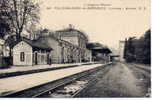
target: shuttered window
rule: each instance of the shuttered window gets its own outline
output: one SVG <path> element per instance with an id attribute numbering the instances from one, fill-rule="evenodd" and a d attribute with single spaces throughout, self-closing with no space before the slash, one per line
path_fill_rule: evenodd
<path id="1" fill-rule="evenodd" d="M 25 61 L 25 54 L 26 53 L 22 52 L 20 54 L 20 61 L 23 62 Z"/>

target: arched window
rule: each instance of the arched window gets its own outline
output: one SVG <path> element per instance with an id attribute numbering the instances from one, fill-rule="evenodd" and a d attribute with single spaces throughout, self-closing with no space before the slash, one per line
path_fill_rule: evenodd
<path id="1" fill-rule="evenodd" d="M 25 61 L 25 54 L 26 53 L 22 52 L 20 54 L 20 61 L 23 62 Z"/>

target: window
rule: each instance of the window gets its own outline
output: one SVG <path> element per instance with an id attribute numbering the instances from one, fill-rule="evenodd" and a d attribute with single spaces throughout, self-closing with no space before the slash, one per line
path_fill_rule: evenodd
<path id="1" fill-rule="evenodd" d="M 25 54 L 26 53 L 22 52 L 20 54 L 20 61 L 23 62 L 24 62 L 25 58 Z"/>

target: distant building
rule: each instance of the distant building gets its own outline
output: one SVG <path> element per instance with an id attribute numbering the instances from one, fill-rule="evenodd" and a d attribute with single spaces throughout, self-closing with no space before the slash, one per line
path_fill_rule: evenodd
<path id="1" fill-rule="evenodd" d="M 33 65 L 44 64 L 42 65 L 46 64 L 50 64 L 50 55 L 52 48 L 49 47 L 45 44 L 47 43 L 41 43 L 37 41 L 34 41 L 24 38 L 18 42 L 15 45 L 14 43 L 13 52 L 13 65 Z"/>
<path id="2" fill-rule="evenodd" d="M 38 32 L 36 33 L 29 34 L 28 38 L 32 40 L 34 40 L 38 39 L 38 38 L 40 35 L 40 33 Z"/>
<path id="3" fill-rule="evenodd" d="M 119 60 L 123 62 L 125 60 L 124 57 L 124 53 L 125 41 L 119 41 Z"/>
<path id="4" fill-rule="evenodd" d="M 30 33 L 25 30 L 23 30 L 21 36 L 29 39 L 30 37 L 29 38 L 30 34 Z"/>

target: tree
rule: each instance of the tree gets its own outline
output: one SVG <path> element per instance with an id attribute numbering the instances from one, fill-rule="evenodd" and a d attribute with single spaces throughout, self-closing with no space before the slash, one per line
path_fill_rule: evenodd
<path id="1" fill-rule="evenodd" d="M 3 39 L 7 32 L 8 34 L 10 30 L 10 27 L 8 23 L 5 23 L 5 19 L 4 18 L 0 18 L 0 38 L 2 38 Z M 1 16 L 1 15 L 0 14 L 0 16 Z"/>
<path id="2" fill-rule="evenodd" d="M 126 59 L 127 51 L 127 39 L 126 37 L 125 42 L 124 49 L 123 58 Z"/>
<path id="3" fill-rule="evenodd" d="M 151 33 L 150 28 L 149 30 L 145 32 L 144 37 L 143 51 L 144 58 L 143 59 L 143 63 L 148 64 L 150 64 L 151 60 L 151 40 L 150 36 L 151 38 Z"/>
<path id="4" fill-rule="evenodd" d="M 147 30 L 144 35 L 138 39 L 135 39 L 135 37 L 131 37 L 127 40 L 125 42 L 124 57 L 126 60 L 126 62 L 135 62 L 139 63 L 150 64 L 151 62 L 151 40 L 150 36 L 151 38 L 151 32 L 149 28 L 148 32 Z"/>
<path id="5" fill-rule="evenodd" d="M 137 63 L 142 63 L 143 61 L 143 56 L 144 58 L 143 51 L 143 45 L 144 41 L 142 36 L 141 38 L 136 40 L 135 42 L 134 40 L 135 52 L 135 59 Z"/>
<path id="6" fill-rule="evenodd" d="M 19 40 L 21 36 L 21 34 L 25 26 L 30 25 L 32 24 L 30 23 L 37 23 L 39 20 L 39 7 L 38 3 L 36 3 L 32 0 L 2 0 L 2 8 L 5 15 L 6 16 L 7 16 L 9 22 L 10 20 L 11 32 L 14 32 L 16 35 L 17 40 Z"/>
<path id="7" fill-rule="evenodd" d="M 126 41 L 125 50 L 125 56 L 126 62 L 133 62 L 135 59 L 135 46 L 134 45 L 135 37 L 128 37 L 130 38 Z"/>
<path id="8" fill-rule="evenodd" d="M 3 39 L 6 34 L 9 33 L 10 29 L 10 24 L 7 17 L 2 9 L 0 9 L 0 38 L 2 38 Z M 0 1 L 0 8 L 2 8 L 3 4 L 2 6 L 2 1 Z"/>
<path id="9" fill-rule="evenodd" d="M 150 54 L 151 55 L 150 49 L 151 51 L 150 42 L 150 35 L 151 33 L 149 29 L 148 31 L 146 31 L 144 35 L 141 37 L 140 36 L 140 40 L 139 38 L 137 42 L 136 40 L 135 46 L 136 50 L 135 49 L 136 61 L 137 62 L 139 63 L 150 64 L 151 58 Z"/>

